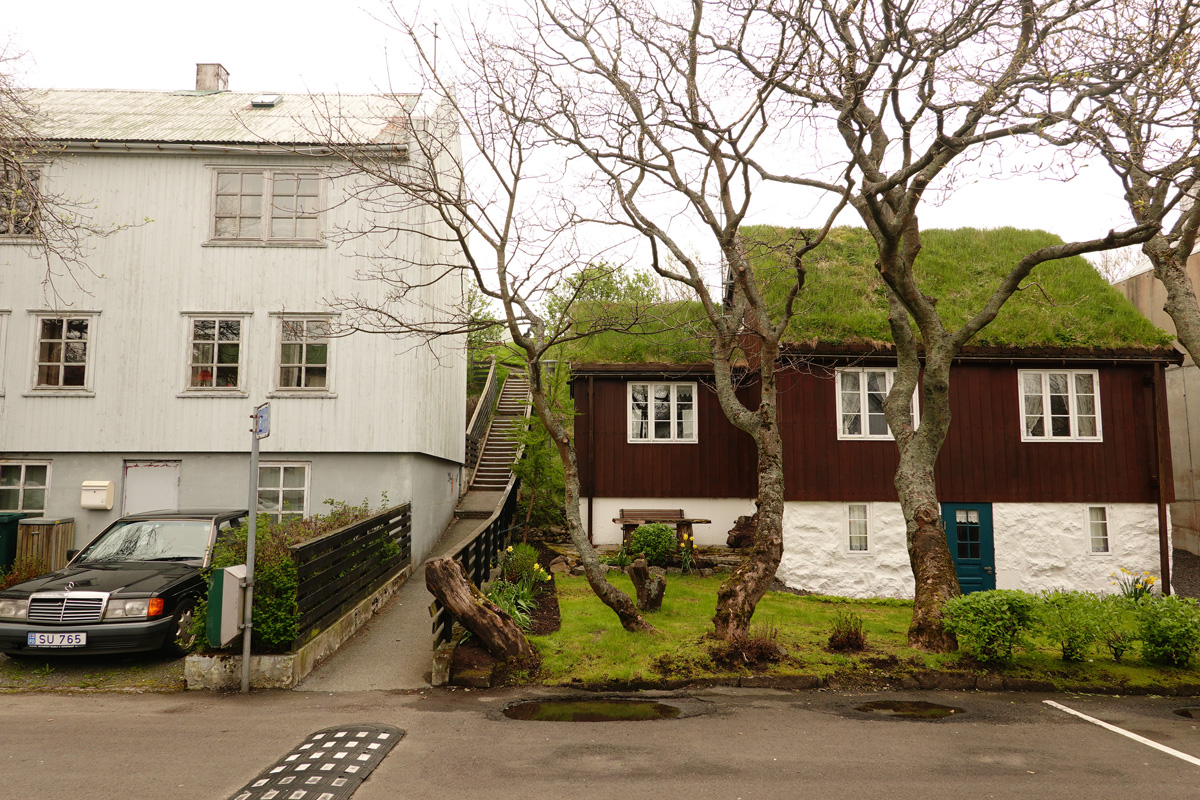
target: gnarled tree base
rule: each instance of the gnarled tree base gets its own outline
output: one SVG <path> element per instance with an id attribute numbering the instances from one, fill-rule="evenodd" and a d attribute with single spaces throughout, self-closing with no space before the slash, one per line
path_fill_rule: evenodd
<path id="1" fill-rule="evenodd" d="M 639 558 L 630 566 L 629 575 L 636 591 L 638 609 L 643 612 L 657 612 L 661 607 L 666 587 L 666 583 L 662 576 L 650 573 L 647 563 L 644 558 Z"/>
<path id="2" fill-rule="evenodd" d="M 540 662 L 540 655 L 510 616 L 489 600 L 470 580 L 461 564 L 453 559 L 441 558 L 428 561 L 425 566 L 426 587 L 458 621 L 481 641 L 491 655 L 499 660 L 522 669 L 534 669 Z"/>

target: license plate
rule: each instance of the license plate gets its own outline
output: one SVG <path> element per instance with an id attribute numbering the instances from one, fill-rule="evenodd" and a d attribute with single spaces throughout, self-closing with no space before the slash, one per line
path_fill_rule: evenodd
<path id="1" fill-rule="evenodd" d="M 85 646 L 87 642 L 87 634 L 83 632 L 57 633 L 50 633 L 28 632 L 27 637 L 27 647 L 76 647 Z"/>

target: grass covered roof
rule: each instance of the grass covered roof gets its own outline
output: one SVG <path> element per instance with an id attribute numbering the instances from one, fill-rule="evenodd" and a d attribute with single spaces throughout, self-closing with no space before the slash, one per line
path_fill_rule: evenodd
<path id="1" fill-rule="evenodd" d="M 1151 324 L 1081 256 L 1042 263 L 1002 309 L 996 319 L 969 342 L 969 346 L 1012 349 L 1038 348 L 1115 350 L 1159 347 L 1171 344 L 1172 337 Z M 823 244 L 805 258 L 806 284 L 797 301 L 787 340 L 794 344 L 843 346 L 891 344 L 885 288 L 875 268 L 876 250 L 869 233 L 863 228 L 843 227 L 833 229 Z M 1005 228 L 987 229 L 923 230 L 922 249 L 916 264 L 917 282 L 924 293 L 937 299 L 939 312 L 947 328 L 955 329 L 982 307 L 1003 276 L 1027 253 L 1062 240 L 1046 232 Z M 707 348 L 696 332 L 704 328 L 703 314 L 695 304 L 675 303 L 663 307 L 663 323 L 645 327 L 646 336 L 607 333 L 572 348 L 571 360 L 601 362 L 692 362 L 708 360 Z M 769 301 L 781 304 L 792 276 L 790 254 L 794 230 L 768 226 L 750 226 L 741 230 Z"/>

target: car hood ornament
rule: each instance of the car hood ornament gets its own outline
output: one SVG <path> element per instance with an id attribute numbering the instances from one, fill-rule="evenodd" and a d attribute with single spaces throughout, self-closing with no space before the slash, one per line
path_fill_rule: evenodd
<path id="1" fill-rule="evenodd" d="M 74 581 L 69 581 L 66 585 L 65 589 L 68 593 L 74 589 L 76 585 Z"/>

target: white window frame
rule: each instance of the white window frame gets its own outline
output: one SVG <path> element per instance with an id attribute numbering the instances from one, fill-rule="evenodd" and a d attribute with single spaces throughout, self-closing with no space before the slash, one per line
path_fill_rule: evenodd
<path id="1" fill-rule="evenodd" d="M 283 513 L 282 502 L 282 494 L 283 490 L 282 481 L 284 468 L 302 468 L 304 472 L 304 483 L 303 490 L 304 494 L 302 518 L 308 517 L 310 513 L 311 479 L 311 462 L 297 461 L 260 461 L 259 466 L 260 473 L 256 476 L 255 513 L 267 515 L 273 517 L 278 521 L 282 520 Z M 261 494 L 264 489 L 279 492 L 279 511 L 275 513 L 261 509 Z M 278 469 L 280 477 L 280 487 L 263 487 L 261 479 L 261 473 L 263 469 Z"/>
<path id="2" fill-rule="evenodd" d="M 26 468 L 30 466 L 44 466 L 46 470 L 45 484 L 43 488 L 45 493 L 43 507 L 39 509 L 28 509 L 19 507 L 15 509 L 0 509 L 3 513 L 29 511 L 33 511 L 41 515 L 45 515 L 50 493 L 52 476 L 51 472 L 52 462 L 48 460 L 0 459 L 0 466 L 21 466 L 21 481 L 18 488 L 19 492 L 18 506 L 23 506 L 26 488 Z"/>
<path id="3" fill-rule="evenodd" d="M 7 361 L 7 342 L 6 335 L 8 330 L 10 313 L 9 309 L 0 309 L 0 397 L 4 397 L 5 393 L 5 387 L 4 376 L 6 372 L 5 365 Z"/>
<path id="4" fill-rule="evenodd" d="M 278 166 L 248 168 L 229 165 L 211 165 L 212 175 L 209 216 L 209 234 L 207 244 L 213 245 L 256 246 L 324 246 L 324 232 L 325 178 L 320 171 L 296 167 Z M 257 236 L 221 236 L 217 234 L 218 197 L 229 195 L 218 191 L 221 175 L 234 174 L 240 176 L 250 174 L 259 174 L 262 181 L 259 214 L 259 231 Z M 289 215 L 292 220 L 313 218 L 317 233 L 312 237 L 284 236 L 274 237 L 271 232 L 272 212 L 275 206 L 275 178 L 286 176 L 317 180 L 317 190 L 314 211 L 302 213 L 298 212 Z M 238 215 L 230 218 L 239 219 L 243 217 L 239 210 Z M 241 198 L 240 187 L 237 197 Z"/>
<path id="5" fill-rule="evenodd" d="M 835 372 L 834 386 L 835 392 L 837 436 L 838 440 L 860 441 L 864 440 L 893 441 L 893 436 L 885 420 L 885 434 L 869 434 L 865 410 L 867 405 L 866 380 L 862 377 L 867 373 L 884 373 L 886 391 L 884 397 L 891 391 L 897 370 L 893 367 L 867 367 L 848 367 L 838 368 Z M 859 385 L 859 415 L 863 417 L 860 433 L 854 434 L 845 432 L 843 403 L 842 374 L 855 373 L 860 374 Z M 920 414 L 918 399 L 919 393 L 915 388 L 912 400 L 912 409 L 914 428 L 919 424 Z"/>
<path id="6" fill-rule="evenodd" d="M 845 502 L 843 506 L 843 524 L 842 529 L 844 533 L 843 548 L 845 552 L 856 555 L 872 553 L 873 523 L 872 504 L 868 502 Z M 866 546 L 861 549 L 854 549 L 852 540 L 853 532 L 851 526 L 853 522 L 861 520 L 855 516 L 852 509 L 856 507 L 862 507 L 864 516 L 860 519 L 865 523 Z"/>
<path id="7" fill-rule="evenodd" d="M 1084 512 L 1084 526 L 1088 552 L 1091 556 L 1104 557 L 1113 557 L 1114 549 L 1113 545 L 1114 539 L 1112 509 L 1108 506 L 1104 505 L 1088 504 Z M 1099 551 L 1094 549 L 1094 536 L 1092 527 L 1094 522 L 1091 517 L 1093 509 L 1102 511 L 1104 515 L 1103 523 L 1104 531 L 1105 550 Z"/>
<path id="8" fill-rule="evenodd" d="M 1018 370 L 1018 402 L 1021 437 L 1023 442 L 1102 442 L 1103 437 L 1099 374 L 1095 369 L 1049 369 Z M 1052 421 L 1049 412 L 1049 378 L 1050 374 L 1065 374 L 1068 380 L 1068 415 L 1070 436 L 1051 436 Z M 1092 377 L 1095 425 L 1095 435 L 1082 436 L 1078 434 L 1079 409 L 1075 378 L 1079 375 L 1088 375 Z M 1032 374 L 1040 377 L 1043 427 L 1043 433 L 1039 435 L 1029 433 L 1027 422 L 1025 379 Z"/>
<path id="9" fill-rule="evenodd" d="M 282 386 L 283 352 L 285 327 L 288 323 L 305 322 L 320 322 L 332 327 L 336 315 L 319 313 L 272 313 L 271 316 L 277 319 L 273 363 L 273 389 L 267 397 L 335 397 L 333 389 L 333 341 L 335 337 L 330 333 L 325 338 L 326 352 L 325 371 L 325 385 L 320 387 L 290 386 Z M 307 339 L 303 343 L 306 347 L 309 343 Z"/>
<path id="10" fill-rule="evenodd" d="M 93 396 L 95 352 L 98 312 L 89 311 L 67 312 L 33 311 L 31 315 L 33 322 L 32 336 L 33 348 L 29 395 L 36 396 L 50 395 L 65 396 Z M 42 321 L 52 319 L 72 320 L 82 319 L 87 321 L 87 332 L 85 340 L 84 373 L 83 386 L 44 385 L 39 384 L 39 367 L 41 363 Z M 44 362 L 64 365 L 69 362 L 63 360 L 56 362 Z M 65 359 L 65 352 L 59 355 L 61 359 Z"/>
<path id="11" fill-rule="evenodd" d="M 183 312 L 185 324 L 184 336 L 183 375 L 183 390 L 180 396 L 213 396 L 246 397 L 245 379 L 247 368 L 247 342 L 251 312 Z M 192 386 L 193 353 L 195 321 L 213 320 L 218 323 L 218 332 L 220 322 L 235 321 L 239 322 L 238 358 L 237 365 L 238 382 L 236 386 L 216 386 L 214 377 L 214 387 Z M 214 349 L 214 363 L 217 354 Z M 214 339 L 214 347 L 219 341 Z"/>
<path id="12" fill-rule="evenodd" d="M 627 382 L 627 442 L 633 444 L 693 444 L 698 442 L 698 386 L 696 382 L 678 381 L 649 381 L 633 380 Z M 657 386 L 670 386 L 671 420 L 671 437 L 659 438 L 655 436 L 653 415 L 654 391 Z M 633 396 L 634 386 L 647 386 L 647 437 L 635 437 L 634 433 Z M 678 392 L 681 387 L 689 387 L 692 393 L 692 433 L 690 437 L 678 437 L 679 412 L 678 407 Z"/>

